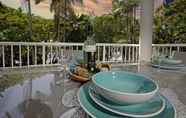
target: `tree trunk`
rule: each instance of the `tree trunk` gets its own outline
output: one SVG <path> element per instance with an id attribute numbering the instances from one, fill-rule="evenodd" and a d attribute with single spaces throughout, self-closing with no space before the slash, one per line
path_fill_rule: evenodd
<path id="1" fill-rule="evenodd" d="M 55 9 L 54 19 L 55 23 L 55 30 L 54 28 L 55 34 L 55 39 L 56 41 L 60 41 L 60 7 L 58 4 Z"/>
<path id="2" fill-rule="evenodd" d="M 29 30 L 29 41 L 32 41 L 32 20 L 31 7 L 30 0 L 28 0 L 28 12 L 27 16 L 28 14 L 28 18 Z"/>

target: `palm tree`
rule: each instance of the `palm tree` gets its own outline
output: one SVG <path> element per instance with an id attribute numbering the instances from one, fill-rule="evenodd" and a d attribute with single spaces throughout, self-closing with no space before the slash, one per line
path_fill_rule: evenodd
<path id="1" fill-rule="evenodd" d="M 61 37 L 60 28 L 60 20 L 62 17 L 65 22 L 69 16 L 70 15 L 73 13 L 72 5 L 76 3 L 80 3 L 83 4 L 83 0 L 51 0 L 50 9 L 51 12 L 54 12 L 54 23 L 55 25 L 54 29 L 55 33 L 55 40 L 60 41 Z M 45 0 L 35 0 L 35 3 L 38 4 L 43 1 Z M 66 31 L 64 28 L 64 34 L 63 41 L 65 41 L 65 31 Z"/>
<path id="2" fill-rule="evenodd" d="M 136 8 L 139 4 L 139 0 L 113 0 L 113 10 L 112 8 L 115 17 L 117 18 L 118 17 L 123 16 L 124 20 L 125 18 L 126 24 L 126 32 L 128 40 L 128 43 L 133 43 L 130 41 L 133 41 L 133 39 L 132 35 L 134 30 L 133 28 L 135 24 L 135 16 L 134 16 L 136 13 L 135 14 Z"/>

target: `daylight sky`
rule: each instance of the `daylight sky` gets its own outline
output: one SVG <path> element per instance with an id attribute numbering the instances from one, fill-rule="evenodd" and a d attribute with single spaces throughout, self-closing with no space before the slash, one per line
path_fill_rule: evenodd
<path id="1" fill-rule="evenodd" d="M 84 3 L 83 7 L 79 5 L 75 5 L 74 8 L 77 14 L 78 13 L 87 13 L 97 15 L 97 16 L 109 13 L 111 9 L 112 5 L 112 0 L 97 0 L 97 3 L 93 2 L 90 0 L 84 0 Z M 48 18 L 52 18 L 53 16 L 51 12 L 50 14 L 49 7 L 48 0 L 47 0 L 44 2 L 38 5 L 36 5 L 34 4 L 34 0 L 31 0 L 32 8 L 32 12 L 36 15 L 43 16 L 41 17 Z M 21 0 L 0 0 L 1 2 L 10 7 L 17 8 L 21 7 L 20 6 L 20 2 L 19 1 Z"/>

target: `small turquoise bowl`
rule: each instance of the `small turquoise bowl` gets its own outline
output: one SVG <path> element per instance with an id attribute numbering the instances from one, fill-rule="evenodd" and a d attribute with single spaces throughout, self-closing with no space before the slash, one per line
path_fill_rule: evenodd
<path id="1" fill-rule="evenodd" d="M 134 104 L 141 103 L 147 101 L 153 97 L 157 92 L 158 90 L 158 86 L 154 81 L 143 75 L 129 72 L 121 71 L 110 71 L 108 72 L 100 72 L 96 74 L 92 77 L 92 81 L 96 87 L 97 92 L 99 92 L 102 96 L 111 101 L 116 103 L 123 104 Z"/>

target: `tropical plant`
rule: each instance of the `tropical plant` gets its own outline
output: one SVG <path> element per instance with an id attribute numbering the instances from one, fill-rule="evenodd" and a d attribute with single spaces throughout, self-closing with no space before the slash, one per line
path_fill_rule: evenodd
<path id="1" fill-rule="evenodd" d="M 113 15 L 116 20 L 114 21 L 117 23 L 115 23 L 117 27 L 115 27 L 115 31 L 121 31 L 120 35 L 117 36 L 122 37 L 120 36 L 125 35 L 125 39 L 127 39 L 127 42 L 125 43 L 136 43 L 136 40 L 139 39 L 139 26 L 138 19 L 136 19 L 136 8 L 139 4 L 139 0 L 122 0 L 124 1 L 118 0 L 113 0 L 113 4 L 112 11 Z M 121 26 L 121 25 L 123 26 L 121 30 L 118 26 L 118 25 Z"/>
<path id="2" fill-rule="evenodd" d="M 55 35 L 54 39 L 58 41 L 61 41 L 62 38 L 64 42 L 65 41 L 66 35 L 66 25 L 67 25 L 69 24 L 65 22 L 68 20 L 72 20 L 70 19 L 75 16 L 74 12 L 73 11 L 72 4 L 78 3 L 77 2 L 82 4 L 83 2 L 83 0 L 52 0 L 51 3 L 50 8 L 51 12 L 54 12 L 54 27 Z M 36 0 L 37 5 L 38 4 L 43 1 L 45 0 Z M 63 38 L 62 36 L 63 33 Z"/>
<path id="3" fill-rule="evenodd" d="M 40 17 L 36 16 L 33 16 L 33 24 L 32 22 L 33 35 L 32 40 L 29 40 L 29 36 L 28 33 L 29 29 L 28 26 L 27 15 L 22 12 L 21 9 L 16 10 L 11 8 L 7 7 L 0 3 L 0 41 L 14 41 L 14 42 L 18 41 L 23 42 L 27 41 L 34 42 L 46 41 L 50 38 L 48 37 L 51 29 L 52 29 L 53 25 L 52 21 L 50 20 L 44 19 Z"/>
<path id="4" fill-rule="evenodd" d="M 107 43 L 112 42 L 112 40 L 114 36 L 114 29 L 113 31 L 114 23 L 114 17 L 111 15 L 102 15 L 104 16 L 95 17 L 94 23 L 93 26 L 94 31 L 95 35 L 96 42 Z"/>
<path id="5" fill-rule="evenodd" d="M 139 0 L 113 0 L 113 7 L 112 8 L 113 12 L 121 12 L 121 11 L 125 14 L 132 11 L 130 10 L 137 6 L 139 5 Z"/>
<path id="6" fill-rule="evenodd" d="M 152 42 L 157 43 L 186 43 L 186 7 L 186 0 L 174 0 L 174 1 L 167 5 L 162 6 L 161 8 L 156 11 L 154 22 L 154 41 Z"/>

